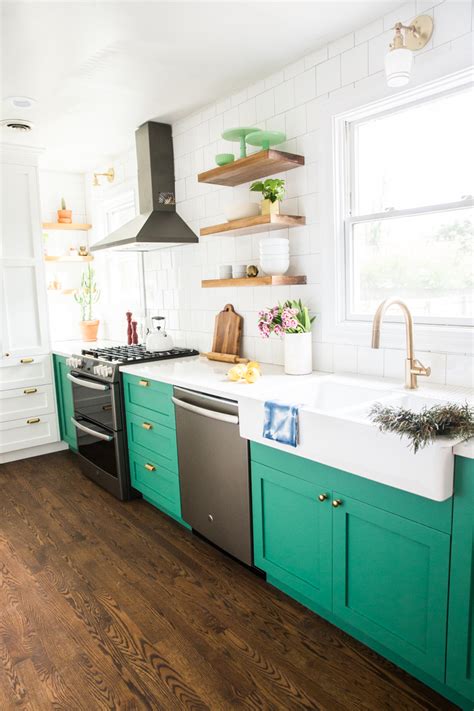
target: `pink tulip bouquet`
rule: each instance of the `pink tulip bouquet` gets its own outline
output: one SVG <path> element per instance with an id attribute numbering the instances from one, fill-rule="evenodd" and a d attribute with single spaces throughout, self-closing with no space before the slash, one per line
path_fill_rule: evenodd
<path id="1" fill-rule="evenodd" d="M 310 317 L 308 308 L 302 304 L 301 300 L 289 300 L 272 308 L 265 308 L 259 312 L 258 328 L 260 335 L 264 338 L 268 338 L 273 332 L 275 335 L 307 333 L 311 332 L 312 324 L 316 317 Z"/>

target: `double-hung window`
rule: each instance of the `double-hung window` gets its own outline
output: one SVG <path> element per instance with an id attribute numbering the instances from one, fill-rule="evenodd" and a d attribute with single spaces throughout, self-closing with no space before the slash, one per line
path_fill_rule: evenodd
<path id="1" fill-rule="evenodd" d="M 344 128 L 345 198 L 342 202 L 344 215 L 344 261 L 345 321 L 363 321 L 371 319 L 379 303 L 387 297 L 398 296 L 407 302 L 417 322 L 450 326 L 472 324 L 474 313 L 474 169 L 473 90 L 466 85 L 371 114 L 345 119 Z"/>

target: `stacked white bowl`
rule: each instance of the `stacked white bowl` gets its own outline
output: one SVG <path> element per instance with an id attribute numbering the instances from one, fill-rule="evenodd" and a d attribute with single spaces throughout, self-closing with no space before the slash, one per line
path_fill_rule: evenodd
<path id="1" fill-rule="evenodd" d="M 283 275 L 288 271 L 290 263 L 289 254 L 289 238 L 268 237 L 261 240 L 259 244 L 260 260 L 260 268 L 269 276 Z"/>

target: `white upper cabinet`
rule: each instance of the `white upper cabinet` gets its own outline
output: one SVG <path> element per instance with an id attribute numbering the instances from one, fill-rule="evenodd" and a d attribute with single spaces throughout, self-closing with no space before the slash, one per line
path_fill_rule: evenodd
<path id="1" fill-rule="evenodd" d="M 46 296 L 43 266 L 41 221 L 38 184 L 37 152 L 17 146 L 1 145 L 1 201 L 2 205 L 0 263 L 0 362 L 19 355 L 32 355 L 48 353 L 49 349 Z"/>

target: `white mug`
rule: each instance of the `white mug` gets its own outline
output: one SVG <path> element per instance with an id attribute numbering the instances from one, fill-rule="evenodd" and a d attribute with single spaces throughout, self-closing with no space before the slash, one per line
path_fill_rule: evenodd
<path id="1" fill-rule="evenodd" d="M 244 278 L 246 275 L 246 265 L 233 265 L 232 268 L 232 278 L 236 279 L 239 278 Z"/>

